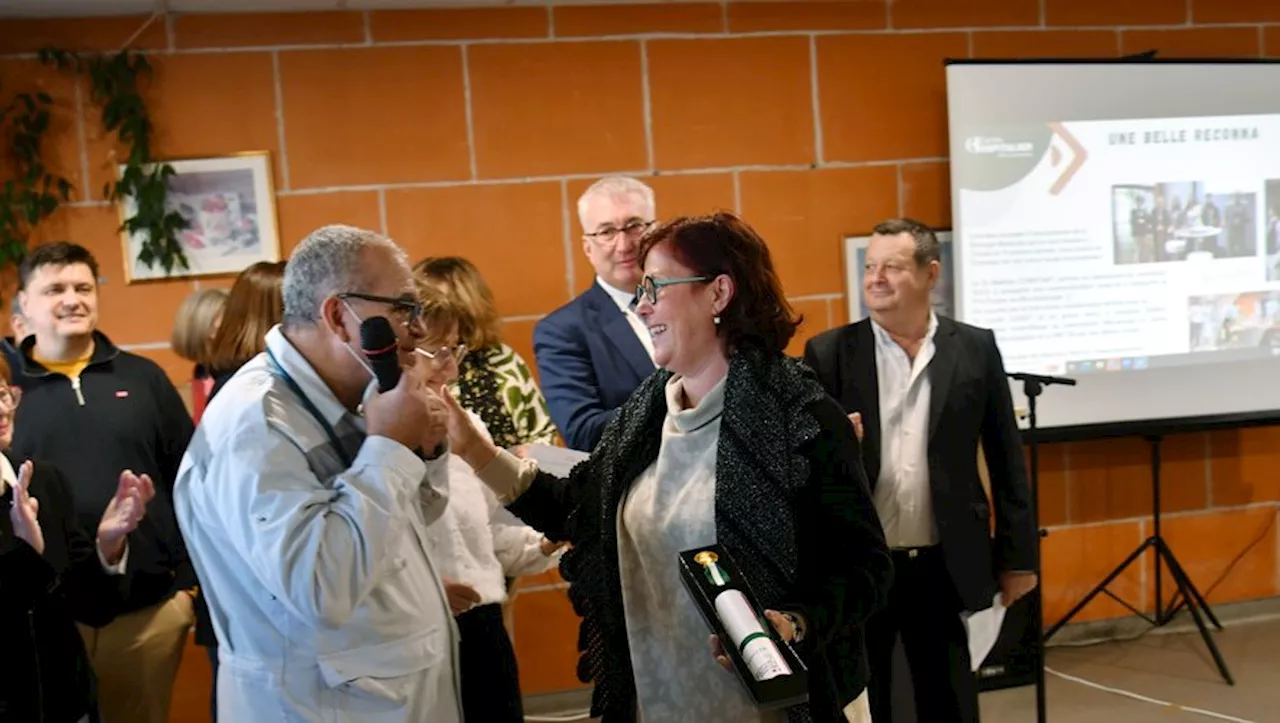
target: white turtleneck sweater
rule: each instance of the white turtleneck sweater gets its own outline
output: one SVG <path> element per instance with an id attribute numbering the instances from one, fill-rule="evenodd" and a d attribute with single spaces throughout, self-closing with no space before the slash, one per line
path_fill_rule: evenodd
<path id="1" fill-rule="evenodd" d="M 777 712 L 758 712 L 734 673 L 723 669 L 712 657 L 706 642 L 710 632 L 679 579 L 677 553 L 716 542 L 715 519 L 716 454 L 724 401 L 723 379 L 694 409 L 682 409 L 683 380 L 675 375 L 666 387 L 668 410 L 657 460 L 634 481 L 623 501 L 618 520 L 620 570 L 629 643 L 641 716 L 646 721 L 688 720 L 703 723 L 773 723 L 781 720 Z"/>

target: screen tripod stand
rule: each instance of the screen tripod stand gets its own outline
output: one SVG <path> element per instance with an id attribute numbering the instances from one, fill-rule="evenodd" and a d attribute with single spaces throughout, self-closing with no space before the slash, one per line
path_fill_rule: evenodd
<path id="1" fill-rule="evenodd" d="M 1047 631 L 1045 640 L 1051 637 L 1098 595 L 1105 594 L 1154 626 L 1160 628 L 1171 621 L 1185 604 L 1224 681 L 1229 685 L 1234 685 L 1233 679 L 1217 646 L 1205 622 L 1205 618 L 1220 631 L 1222 626 L 1162 536 L 1161 524 L 1160 450 L 1162 438 L 1156 434 L 1145 437 L 1151 443 L 1151 476 L 1153 507 L 1153 533 L 1070 611 Z M 1154 550 L 1155 596 L 1155 616 L 1148 616 L 1109 591 L 1107 587 L 1148 549 Z M 1162 577 L 1162 562 L 1176 588 L 1176 593 L 1166 606 L 1163 600 Z"/>

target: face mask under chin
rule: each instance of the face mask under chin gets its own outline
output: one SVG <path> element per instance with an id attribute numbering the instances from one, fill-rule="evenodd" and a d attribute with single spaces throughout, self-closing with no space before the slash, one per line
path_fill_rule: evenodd
<path id="1" fill-rule="evenodd" d="M 343 347 L 357 361 L 367 374 L 369 378 L 362 396 L 360 405 L 362 406 L 378 392 L 378 383 L 376 375 L 362 352 L 356 350 L 348 343 L 344 343 Z"/>

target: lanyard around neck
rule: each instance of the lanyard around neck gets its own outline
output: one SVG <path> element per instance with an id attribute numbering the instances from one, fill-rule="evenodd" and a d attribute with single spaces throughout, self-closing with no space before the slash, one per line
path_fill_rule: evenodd
<path id="1" fill-rule="evenodd" d="M 283 367 L 270 349 L 268 348 L 266 352 L 274 372 L 283 380 L 300 400 L 309 413 L 324 430 L 334 451 L 342 460 L 346 468 L 352 467 L 354 461 L 348 454 L 333 427 L 287 371 Z"/>

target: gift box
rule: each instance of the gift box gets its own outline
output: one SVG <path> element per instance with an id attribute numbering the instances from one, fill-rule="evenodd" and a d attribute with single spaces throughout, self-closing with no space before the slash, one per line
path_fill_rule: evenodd
<path id="1" fill-rule="evenodd" d="M 758 709 L 769 710 L 802 704 L 808 702 L 808 671 L 792 647 L 783 641 L 765 615 L 742 572 L 722 546 L 715 544 L 678 553 L 682 584 L 693 599 L 700 614 L 710 630 L 718 636 L 739 680 Z"/>

